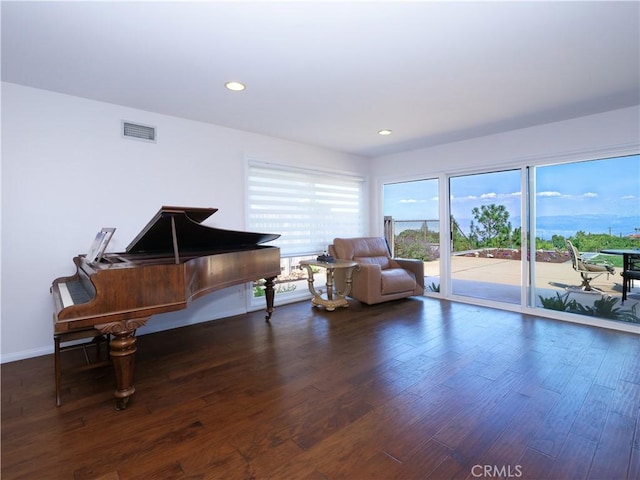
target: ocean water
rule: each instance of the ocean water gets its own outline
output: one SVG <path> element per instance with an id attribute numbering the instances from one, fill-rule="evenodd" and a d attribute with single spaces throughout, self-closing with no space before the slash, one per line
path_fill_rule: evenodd
<path id="1" fill-rule="evenodd" d="M 565 216 L 558 216 L 538 217 L 536 223 L 536 237 L 550 240 L 553 235 L 560 235 L 567 237 L 575 235 L 578 231 L 582 231 L 588 234 L 607 234 L 622 237 L 636 233 L 640 233 L 640 216 L 592 215 L 567 215 Z"/>
<path id="2" fill-rule="evenodd" d="M 551 240 L 553 235 L 561 235 L 565 237 L 575 236 L 578 231 L 582 231 L 588 234 L 608 234 L 622 237 L 630 235 L 635 233 L 640 235 L 640 215 L 627 216 L 613 215 L 563 215 L 561 216 L 552 216 L 538 217 L 536 223 L 536 236 L 542 239 Z M 456 219 L 465 235 L 470 232 L 470 226 L 472 219 Z M 520 217 L 513 217 L 510 219 L 513 229 L 517 228 L 521 226 Z"/>

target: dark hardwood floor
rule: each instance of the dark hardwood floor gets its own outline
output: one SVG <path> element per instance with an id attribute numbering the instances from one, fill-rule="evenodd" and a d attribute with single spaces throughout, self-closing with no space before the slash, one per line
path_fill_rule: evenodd
<path id="1" fill-rule="evenodd" d="M 270 327 L 259 312 L 139 337 L 136 373 L 136 392 L 125 412 L 113 410 L 111 370 L 71 373 L 63 377 L 63 406 L 55 408 L 52 355 L 2 365 L 2 479 L 310 479 L 463 479 L 486 478 L 554 479 L 640 479 L 640 340 L 639 336 L 433 299 L 417 298 L 369 307 L 352 302 L 350 308 L 330 312 L 314 309 L 306 302 L 276 308 Z M 70 351 L 64 355 L 67 362 L 81 361 Z"/>

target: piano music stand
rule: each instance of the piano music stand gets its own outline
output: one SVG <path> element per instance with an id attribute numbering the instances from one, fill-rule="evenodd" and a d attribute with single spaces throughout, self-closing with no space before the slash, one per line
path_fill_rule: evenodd
<path id="1" fill-rule="evenodd" d="M 115 228 L 102 228 L 100 232 L 96 236 L 92 245 L 89 251 L 86 255 L 87 262 L 91 265 L 96 265 L 94 264 L 99 263 L 103 256 L 109 242 L 115 231 Z"/>
<path id="2" fill-rule="evenodd" d="M 110 335 L 104 335 L 96 329 L 85 330 L 58 334 L 54 335 L 54 365 L 55 371 L 56 405 L 58 407 L 62 405 L 61 394 L 61 378 L 62 374 L 61 367 L 61 352 L 71 350 L 82 349 L 84 354 L 86 365 L 69 370 L 76 372 L 111 365 L 111 361 L 109 355 L 109 345 Z M 96 350 L 96 359 L 93 363 L 89 357 L 87 347 L 95 344 Z M 103 360 L 99 358 L 101 353 L 100 349 L 102 342 L 106 342 L 107 346 L 106 350 L 107 358 Z M 93 338 L 89 341 L 62 346 L 62 344 L 89 337 Z"/>

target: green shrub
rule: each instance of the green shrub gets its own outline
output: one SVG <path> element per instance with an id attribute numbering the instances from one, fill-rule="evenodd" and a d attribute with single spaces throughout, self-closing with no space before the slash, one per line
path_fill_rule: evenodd
<path id="1" fill-rule="evenodd" d="M 570 311 L 576 308 L 577 301 L 573 300 L 568 300 L 569 292 L 561 296 L 559 292 L 556 292 L 556 297 L 546 297 L 538 296 L 542 304 L 543 308 L 548 309 L 559 311 Z"/>
<path id="2" fill-rule="evenodd" d="M 581 304 L 574 299 L 569 300 L 569 292 L 563 295 L 557 292 L 555 297 L 546 297 L 539 296 L 543 308 L 600 318 L 636 323 L 640 323 L 640 319 L 637 315 L 636 304 L 633 305 L 631 309 L 624 310 L 616 306 L 619 300 L 615 297 L 603 296 L 599 299 L 594 301 L 593 306 Z"/>

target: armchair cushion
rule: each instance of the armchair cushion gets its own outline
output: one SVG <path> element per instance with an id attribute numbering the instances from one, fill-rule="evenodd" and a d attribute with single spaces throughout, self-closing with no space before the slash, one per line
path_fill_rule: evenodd
<path id="1" fill-rule="evenodd" d="M 381 281 L 382 279 L 381 291 L 383 295 L 407 291 L 413 291 L 416 285 L 416 280 L 413 274 L 401 268 L 393 268 L 381 271 Z"/>

